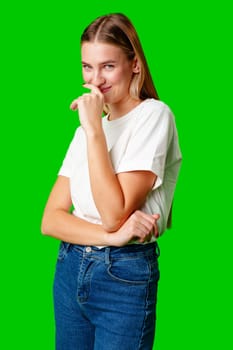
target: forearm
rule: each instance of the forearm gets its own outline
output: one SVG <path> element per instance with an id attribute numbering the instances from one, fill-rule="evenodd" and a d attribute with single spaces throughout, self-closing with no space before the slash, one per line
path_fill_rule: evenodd
<path id="1" fill-rule="evenodd" d="M 131 213 L 126 211 L 124 196 L 119 182 L 114 172 L 107 148 L 105 136 L 103 130 L 97 130 L 99 131 L 87 136 L 88 156 L 89 171 L 91 187 L 94 200 L 101 217 L 104 226 L 107 230 L 111 227 L 110 232 L 118 229 L 129 215 Z M 113 227 L 111 229 L 112 223 L 114 223 Z"/>
<path id="2" fill-rule="evenodd" d="M 45 215 L 42 222 L 42 227 L 41 229 L 43 234 L 71 243 L 75 244 L 86 245 L 97 245 L 104 246 L 110 244 L 110 235 L 105 231 L 101 225 L 93 224 L 85 220 L 79 218 L 61 209 L 57 209 L 50 212 Z"/>
<path id="3" fill-rule="evenodd" d="M 138 170 L 127 171 L 116 175 L 114 171 L 107 147 L 105 136 L 102 126 L 101 114 L 103 110 L 104 100 L 103 95 L 97 87 L 91 84 L 85 84 L 85 87 L 91 89 L 91 93 L 85 94 L 74 101 L 70 107 L 74 110 L 78 108 L 80 122 L 86 134 L 88 163 L 89 169 L 89 175 L 91 188 L 94 201 L 100 215 L 103 227 L 106 231 L 111 232 L 118 230 L 135 210 L 140 209 L 143 204 L 156 179 L 156 175 L 149 170 L 142 171 Z"/>
<path id="4" fill-rule="evenodd" d="M 157 236 L 158 232 L 157 227 L 157 220 L 159 219 L 159 215 L 150 215 L 140 211 L 133 213 L 120 229 L 113 233 L 108 233 L 103 229 L 101 225 L 93 224 L 84 220 L 74 216 L 63 209 L 57 209 L 48 213 L 43 217 L 42 226 L 42 231 L 44 235 L 47 235 L 69 243 L 82 245 L 99 246 L 112 246 L 121 247 L 128 244 L 131 241 L 136 239 L 140 243 L 148 242 L 151 238 L 152 231 L 154 231 L 154 235 Z"/>

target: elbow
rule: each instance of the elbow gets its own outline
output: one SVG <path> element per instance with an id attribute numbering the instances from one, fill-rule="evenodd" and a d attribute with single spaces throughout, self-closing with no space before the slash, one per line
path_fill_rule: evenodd
<path id="1" fill-rule="evenodd" d="M 43 236 L 47 236 L 48 234 L 48 230 L 46 225 L 42 222 L 41 227 L 41 233 Z"/>
<path id="2" fill-rule="evenodd" d="M 48 217 L 45 214 L 42 219 L 41 226 L 41 232 L 43 236 L 48 236 L 50 235 L 50 231 L 51 231 Z"/>
<path id="3" fill-rule="evenodd" d="M 114 218 L 111 220 L 102 220 L 102 224 L 103 228 L 106 232 L 111 233 L 115 232 L 122 226 L 125 221 L 121 218 L 117 219 L 118 218 Z"/>
<path id="4" fill-rule="evenodd" d="M 110 213 L 113 215 L 109 215 L 101 216 L 102 224 L 103 228 L 106 232 L 111 233 L 118 231 L 125 222 L 129 217 L 132 213 L 131 211 L 122 210 L 121 212 L 115 213 Z"/>

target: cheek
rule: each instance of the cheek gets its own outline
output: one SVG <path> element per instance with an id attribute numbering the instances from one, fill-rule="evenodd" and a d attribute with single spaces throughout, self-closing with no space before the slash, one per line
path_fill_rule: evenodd
<path id="1" fill-rule="evenodd" d="M 112 83 L 116 84 L 120 82 L 121 80 L 121 75 L 119 73 L 115 72 L 111 74 L 108 74 L 108 78 L 106 79 L 108 80 Z"/>
<path id="2" fill-rule="evenodd" d="M 86 82 L 90 81 L 91 77 L 90 73 L 88 72 L 82 71 L 82 76 L 84 81 Z"/>
<path id="3" fill-rule="evenodd" d="M 125 84 L 129 81 L 130 83 L 131 78 L 129 74 L 129 71 L 118 71 L 120 72 L 115 72 L 111 77 L 111 81 L 114 83 L 121 84 Z"/>

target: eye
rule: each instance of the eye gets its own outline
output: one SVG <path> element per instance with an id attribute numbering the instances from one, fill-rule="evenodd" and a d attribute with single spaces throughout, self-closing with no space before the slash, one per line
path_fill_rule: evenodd
<path id="1" fill-rule="evenodd" d="M 113 70 L 114 69 L 114 65 L 112 64 L 105 64 L 104 67 L 105 70 L 110 71 L 108 70 Z"/>
<path id="2" fill-rule="evenodd" d="M 83 64 L 82 67 L 84 71 L 91 71 L 92 67 L 86 64 Z"/>

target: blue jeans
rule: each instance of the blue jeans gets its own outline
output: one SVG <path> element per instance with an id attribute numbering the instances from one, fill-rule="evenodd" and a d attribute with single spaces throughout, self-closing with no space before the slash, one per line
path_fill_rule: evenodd
<path id="1" fill-rule="evenodd" d="M 156 299 L 159 276 L 158 263 L 159 249 L 156 243 L 144 245 L 129 245 L 121 248 L 113 247 L 108 247 L 101 249 L 94 247 L 80 246 L 61 242 L 56 269 L 54 285 L 54 298 L 56 329 L 56 350 L 63 350 L 151 350 L 153 345 L 156 315 Z"/>

